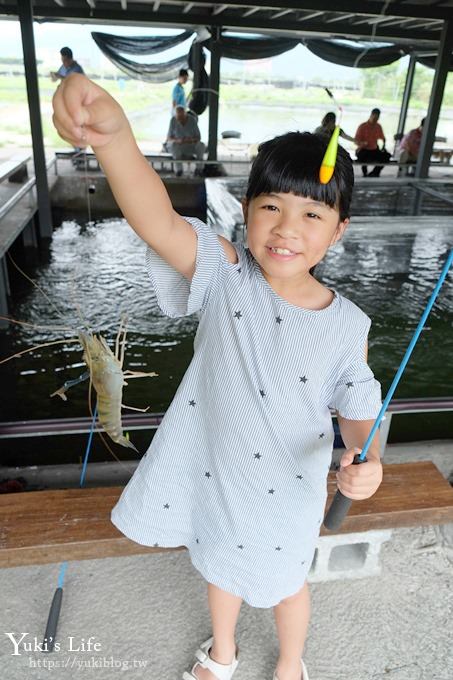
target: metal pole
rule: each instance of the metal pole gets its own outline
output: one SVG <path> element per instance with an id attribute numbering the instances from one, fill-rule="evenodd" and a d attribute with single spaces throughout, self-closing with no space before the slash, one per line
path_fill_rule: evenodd
<path id="1" fill-rule="evenodd" d="M 212 36 L 210 42 L 210 71 L 209 114 L 209 128 L 208 151 L 208 160 L 217 161 L 218 116 L 219 102 L 220 66 L 220 47 L 218 42 L 220 37 L 220 27 L 211 27 Z"/>
<path id="2" fill-rule="evenodd" d="M 38 204 L 40 234 L 42 238 L 52 238 L 52 219 L 44 148 L 40 107 L 37 69 L 33 28 L 33 13 L 31 0 L 20 0 L 18 4 L 22 38 L 22 42 L 29 111 L 31 129 Z"/>
<path id="3" fill-rule="evenodd" d="M 415 172 L 415 176 L 421 178 L 428 178 L 430 160 L 432 152 L 435 136 L 444 90 L 446 80 L 450 63 L 451 54 L 453 46 L 453 20 L 450 21 L 444 21 L 436 62 L 435 71 L 430 98 L 428 113 L 426 119 L 423 129 L 422 139 Z"/>
<path id="4" fill-rule="evenodd" d="M 402 102 L 398 124 L 397 131 L 396 135 L 402 135 L 404 132 L 408 108 L 411 95 L 415 71 L 416 61 L 416 57 L 413 55 L 411 55 L 407 72 Z"/>

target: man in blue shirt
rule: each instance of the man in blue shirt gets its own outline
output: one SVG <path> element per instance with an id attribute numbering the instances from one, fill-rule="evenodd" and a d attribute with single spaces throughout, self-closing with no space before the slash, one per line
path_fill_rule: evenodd
<path id="1" fill-rule="evenodd" d="M 84 72 L 81 66 L 73 59 L 73 55 L 72 50 L 68 47 L 63 47 L 60 51 L 62 63 L 60 67 L 57 72 L 51 72 L 50 74 L 52 81 L 56 81 L 64 78 L 71 73 L 79 73 L 83 74 Z"/>
<path id="2" fill-rule="evenodd" d="M 186 95 L 183 86 L 188 80 L 189 75 L 187 69 L 181 69 L 179 72 L 178 81 L 175 85 L 172 92 L 172 115 L 175 115 L 176 107 L 181 106 L 185 109 L 187 108 Z"/>

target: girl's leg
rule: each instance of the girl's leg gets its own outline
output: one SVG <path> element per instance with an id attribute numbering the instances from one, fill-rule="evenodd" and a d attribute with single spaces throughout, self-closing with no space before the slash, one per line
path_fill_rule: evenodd
<path id="1" fill-rule="evenodd" d="M 235 632 L 236 625 L 242 602 L 242 598 L 233 595 L 224 591 L 208 582 L 208 599 L 212 623 L 213 636 L 214 638 L 210 653 L 211 658 L 218 663 L 228 665 L 232 663 L 236 653 Z M 215 676 L 207 669 L 202 668 L 198 665 L 195 670 L 195 676 L 201 680 L 214 680 Z"/>
<path id="2" fill-rule="evenodd" d="M 280 652 L 276 670 L 277 680 L 301 680 L 302 673 L 301 668 L 301 660 L 310 617 L 310 597 L 307 582 L 302 589 L 292 596 L 283 600 L 274 607 L 274 613 L 280 647 Z"/>

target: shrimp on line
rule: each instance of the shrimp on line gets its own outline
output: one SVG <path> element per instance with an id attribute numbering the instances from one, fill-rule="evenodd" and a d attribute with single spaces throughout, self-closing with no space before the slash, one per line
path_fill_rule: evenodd
<path id="1" fill-rule="evenodd" d="M 122 400 L 123 387 L 128 385 L 127 381 L 134 378 L 151 377 L 159 376 L 156 372 L 133 371 L 129 370 L 123 371 L 126 335 L 126 321 L 122 318 L 115 343 L 115 354 L 111 350 L 104 337 L 95 334 L 90 331 L 77 331 L 78 339 L 71 338 L 43 343 L 16 353 L 0 361 L 0 365 L 14 358 L 18 358 L 36 349 L 58 344 L 79 342 L 83 349 L 82 357 L 88 369 L 75 379 L 66 381 L 61 387 L 50 395 L 52 397 L 57 395 L 67 402 L 66 390 L 86 380 L 90 379 L 90 392 L 92 384 L 97 395 L 97 407 L 99 424 L 114 442 L 137 451 L 136 447 L 123 435 L 121 419 L 121 409 L 125 408 L 145 413 L 150 407 L 143 409 L 123 405 Z M 13 323 L 32 325 L 25 322 L 18 322 L 8 317 L 0 317 Z"/>

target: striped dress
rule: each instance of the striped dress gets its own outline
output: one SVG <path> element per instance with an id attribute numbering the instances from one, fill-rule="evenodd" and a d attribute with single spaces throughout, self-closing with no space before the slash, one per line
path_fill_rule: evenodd
<path id="1" fill-rule="evenodd" d="M 331 460 L 334 436 L 329 406 L 348 419 L 375 419 L 381 405 L 380 386 L 362 357 L 371 321 L 357 306 L 334 291 L 334 300 L 323 310 L 309 310 L 288 303 L 271 288 L 249 250 L 235 243 L 239 263 L 229 264 L 219 240 L 209 227 L 195 218 L 186 218 L 198 235 L 196 270 L 191 283 L 148 248 L 147 265 L 161 311 L 172 318 L 198 312 L 199 320 L 191 362 L 149 448 L 113 510 L 110 518 L 121 532 L 138 543 L 156 547 L 187 546 L 192 563 L 207 581 L 242 598 L 252 607 L 270 608 L 302 588 L 313 558 L 326 503 L 326 480 Z"/>

